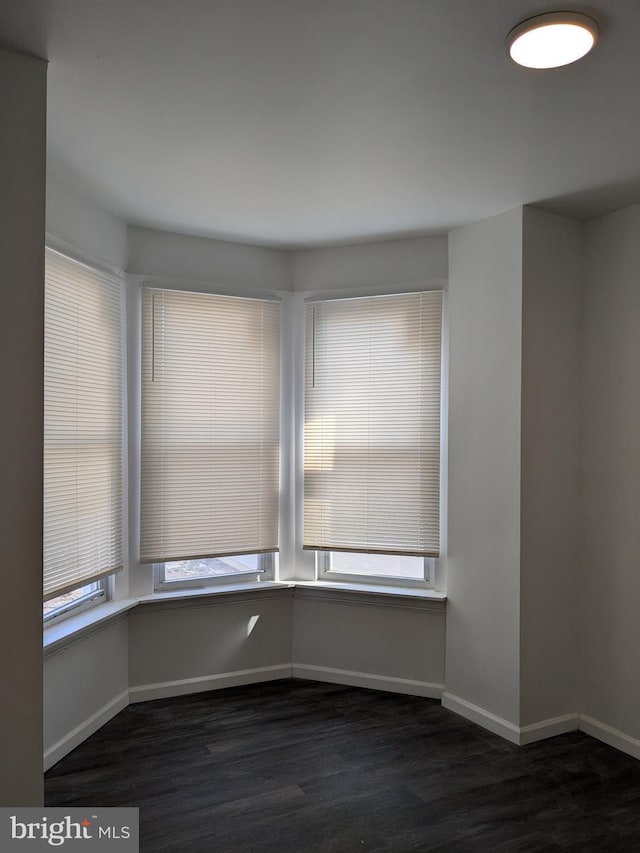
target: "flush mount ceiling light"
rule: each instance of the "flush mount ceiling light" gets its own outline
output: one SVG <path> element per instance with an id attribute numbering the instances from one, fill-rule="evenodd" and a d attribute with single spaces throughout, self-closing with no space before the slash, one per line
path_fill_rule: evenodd
<path id="1" fill-rule="evenodd" d="M 592 18 L 581 13 L 569 12 L 554 12 L 535 16 L 520 23 L 508 34 L 506 41 L 509 56 L 515 63 L 528 68 L 541 69 L 558 67 L 572 63 L 586 55 L 595 45 L 598 35 L 598 26 Z"/>

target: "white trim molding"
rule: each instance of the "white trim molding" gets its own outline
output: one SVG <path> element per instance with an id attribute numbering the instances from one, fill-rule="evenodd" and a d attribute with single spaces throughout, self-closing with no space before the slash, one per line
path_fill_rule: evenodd
<path id="1" fill-rule="evenodd" d="M 387 607 L 414 608 L 441 614 L 446 613 L 446 594 L 432 589 L 385 586 L 379 585 L 331 582 L 323 581 L 305 582 L 295 581 L 295 600 L 309 599 L 329 601 L 333 603 L 383 606 Z"/>
<path id="2" fill-rule="evenodd" d="M 520 730 L 516 725 L 476 705 L 445 691 L 442 695 L 442 703 L 443 707 L 516 744 L 520 743 Z"/>
<path id="3" fill-rule="evenodd" d="M 243 670 L 157 683 L 134 686 L 129 689 L 130 703 L 136 703 L 156 699 L 173 697 L 230 687 L 293 677 L 291 664 L 283 664 Z"/>
<path id="4" fill-rule="evenodd" d="M 444 692 L 442 696 L 442 705 L 447 709 L 475 723 L 517 745 L 521 746 L 558 735 L 577 730 L 579 726 L 579 716 L 576 712 L 540 721 L 535 723 L 520 727 L 484 709 L 450 693 Z"/>
<path id="5" fill-rule="evenodd" d="M 121 711 L 129 705 L 129 690 L 124 690 L 93 714 L 56 742 L 44 752 L 44 771 L 46 771 L 93 734 Z"/>
<path id="6" fill-rule="evenodd" d="M 533 742 L 578 730 L 640 761 L 640 740 L 587 715 L 576 713 L 566 714 L 521 727 L 501 718 L 482 708 L 445 691 L 441 699 L 443 707 L 454 712 L 517 745 L 523 746 Z"/>
<path id="7" fill-rule="evenodd" d="M 519 744 L 524 745 L 559 735 L 578 730 L 579 726 L 579 715 L 576 713 L 571 713 L 540 721 L 536 723 L 520 727 L 520 733 Z"/>
<path id="8" fill-rule="evenodd" d="M 580 713 L 579 718 L 579 729 L 586 734 L 591 736 L 637 759 L 640 759 L 640 740 L 591 717 Z"/>
<path id="9" fill-rule="evenodd" d="M 294 663 L 292 669 L 292 676 L 296 678 L 313 680 L 391 692 L 439 699 L 444 689 L 443 684 L 347 670 L 338 669 L 321 666 Z"/>

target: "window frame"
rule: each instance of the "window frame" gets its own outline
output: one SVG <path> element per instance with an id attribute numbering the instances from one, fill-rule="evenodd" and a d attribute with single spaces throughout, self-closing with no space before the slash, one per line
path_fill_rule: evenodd
<path id="1" fill-rule="evenodd" d="M 200 589 L 243 583 L 254 583 L 275 581 L 276 558 L 277 552 L 258 553 L 258 572 L 251 571 L 199 577 L 188 580 L 165 580 L 165 562 L 153 563 L 153 572 L 154 592 L 168 592 L 177 590 Z"/>
<path id="2" fill-rule="evenodd" d="M 449 307 L 448 279 L 434 278 L 400 283 L 360 286 L 356 285 L 309 289 L 293 294 L 296 300 L 293 312 L 294 355 L 297 359 L 294 375 L 294 389 L 297 400 L 294 412 L 296 447 L 295 467 L 297 480 L 294 496 L 296 516 L 296 564 L 300 569 L 295 573 L 318 582 L 358 586 L 380 586 L 400 589 L 420 589 L 446 593 L 446 567 L 448 528 L 448 451 Z M 304 508 L 304 489 L 297 484 L 304 480 L 304 407 L 305 383 L 304 359 L 305 351 L 305 314 L 307 305 L 320 301 L 386 296 L 433 291 L 440 291 L 442 295 L 440 395 L 440 557 L 425 557 L 425 580 L 420 580 L 378 575 L 369 575 L 334 571 L 327 567 L 326 558 L 333 552 L 303 549 L 303 534 L 301 520 Z"/>
<path id="3" fill-rule="evenodd" d="M 437 585 L 437 560 L 433 557 L 423 557 L 423 579 L 407 578 L 391 575 L 369 575 L 361 573 L 354 573 L 335 571 L 331 568 L 332 555 L 337 552 L 327 551 L 316 551 L 316 577 L 317 581 L 389 586 L 408 588 L 435 589 Z M 392 558 L 395 555 L 386 555 Z"/>
<path id="4" fill-rule="evenodd" d="M 278 493 L 282 492 L 282 387 L 283 366 L 282 344 L 283 340 L 282 293 L 272 290 L 257 292 L 251 289 L 202 286 L 204 282 L 195 282 L 188 279 L 173 280 L 145 277 L 137 281 L 137 337 L 138 359 L 135 366 L 136 374 L 135 380 L 137 415 L 135 429 L 138 439 L 135 457 L 135 482 L 137 491 L 135 525 L 135 536 L 140 546 L 142 523 L 142 493 L 143 489 L 142 466 L 143 462 L 142 439 L 144 428 L 142 413 L 142 403 L 144 395 L 143 360 L 142 356 L 145 343 L 144 320 L 144 291 L 199 296 L 221 297 L 258 303 L 276 303 L 279 307 L 279 360 L 278 373 L 280 385 L 278 411 L 280 438 L 277 446 L 280 457 L 278 465 Z M 139 566 L 152 566 L 152 586 L 154 591 L 164 591 L 177 588 L 176 584 L 201 588 L 204 581 L 212 581 L 207 585 L 215 585 L 216 578 L 198 578 L 191 581 L 165 581 L 164 576 L 164 563 L 148 560 L 141 557 L 139 548 L 138 555 Z M 237 573 L 217 577 L 221 579 L 243 577 L 257 581 L 269 574 L 271 580 L 275 575 L 275 566 L 265 565 L 265 569 L 255 573 Z M 274 554 L 278 553 L 279 541 L 267 543 L 269 547 L 275 546 Z M 210 558 L 219 556 L 211 552 Z M 278 534 L 282 527 L 278 522 Z"/>
<path id="5" fill-rule="evenodd" d="M 62 605 L 48 614 L 43 614 L 43 627 L 46 628 L 58 622 L 79 614 L 107 601 L 111 598 L 110 591 L 110 583 L 113 575 L 96 580 L 81 586 L 95 586 L 96 589 L 89 591 L 76 600 L 65 605 Z"/>

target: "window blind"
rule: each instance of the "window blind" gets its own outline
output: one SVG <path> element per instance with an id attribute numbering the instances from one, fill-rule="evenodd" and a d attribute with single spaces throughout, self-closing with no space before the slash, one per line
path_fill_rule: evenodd
<path id="1" fill-rule="evenodd" d="M 48 250 L 45 269 L 44 428 L 44 600 L 50 599 L 122 568 L 122 338 L 121 281 Z"/>
<path id="2" fill-rule="evenodd" d="M 306 314 L 304 467 L 304 547 L 310 549 L 439 556 L 439 509 L 442 292 L 431 292 L 364 298 L 327 300 L 307 305 Z"/>
<path id="3" fill-rule="evenodd" d="M 274 301 L 155 289 L 143 289 L 141 500 L 140 561 L 151 562 L 274 551 L 278 548 L 280 328 L 280 304 Z"/>

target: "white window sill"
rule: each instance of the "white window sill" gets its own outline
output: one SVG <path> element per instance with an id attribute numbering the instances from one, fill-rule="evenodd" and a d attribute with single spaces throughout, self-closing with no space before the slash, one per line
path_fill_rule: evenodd
<path id="1" fill-rule="evenodd" d="M 137 598 L 139 603 L 147 604 L 232 595 L 283 589 L 296 589 L 322 591 L 328 591 L 353 595 L 376 596 L 389 596 L 393 598 L 410 599 L 442 603 L 446 601 L 446 594 L 433 589 L 372 584 L 329 581 L 304 581 L 292 580 L 279 582 L 271 581 L 213 585 L 200 588 L 184 588 L 171 591 L 157 592 Z"/>
<path id="2" fill-rule="evenodd" d="M 397 607 L 407 609 L 416 609 L 443 614 L 446 606 L 447 595 L 435 590 L 416 587 L 408 587 L 340 582 L 315 581 L 313 582 L 296 582 L 296 598 L 327 601 L 335 603 Z"/>
<path id="3" fill-rule="evenodd" d="M 85 610 L 78 614 L 56 622 L 43 628 L 43 648 L 46 655 L 66 646 L 69 642 L 89 634 L 98 626 L 108 621 L 115 619 L 137 605 L 138 601 L 134 598 L 117 601 L 110 601 Z"/>
<path id="4" fill-rule="evenodd" d="M 402 598 L 411 598 L 443 602 L 447 599 L 446 594 L 429 588 L 395 586 L 379 584 L 357 583 L 330 581 L 317 581 L 307 582 L 295 581 L 296 588 L 339 591 L 351 593 L 357 593 L 365 595 L 383 595 Z"/>
<path id="5" fill-rule="evenodd" d="M 243 594 L 286 589 L 290 589 L 296 586 L 294 582 L 258 581 L 234 584 L 229 583 L 213 585 L 197 588 L 185 588 L 168 591 L 162 591 L 139 597 L 137 601 L 141 604 L 148 604 L 177 601 Z"/>

